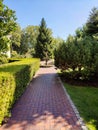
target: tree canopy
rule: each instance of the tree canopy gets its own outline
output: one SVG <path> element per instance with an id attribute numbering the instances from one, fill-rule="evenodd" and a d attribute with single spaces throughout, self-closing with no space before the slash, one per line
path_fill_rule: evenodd
<path id="1" fill-rule="evenodd" d="M 93 35 L 97 35 L 98 37 L 98 8 L 93 8 L 89 16 L 89 18 L 86 24 L 87 28 L 86 32 L 88 33 L 86 34 Z"/>
<path id="2" fill-rule="evenodd" d="M 16 24 L 15 19 L 16 21 L 15 11 L 14 11 L 10 9 L 5 5 L 3 4 L 3 0 L 1 0 L 0 3 L 0 52 L 5 52 L 8 48 L 8 44 L 10 44 L 8 36 L 9 36 L 11 32 L 15 30 L 16 26 Z"/>

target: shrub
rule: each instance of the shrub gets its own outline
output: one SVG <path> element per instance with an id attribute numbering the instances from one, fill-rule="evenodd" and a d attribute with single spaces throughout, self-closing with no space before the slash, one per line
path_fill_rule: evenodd
<path id="1" fill-rule="evenodd" d="M 8 63 L 7 56 L 3 54 L 0 54 L 0 64 L 3 64 Z"/>
<path id="2" fill-rule="evenodd" d="M 21 59 L 21 61 L 14 62 L 12 63 L 6 64 L 0 67 L 0 124 L 1 124 L 4 118 L 5 117 L 10 115 L 10 110 L 15 102 L 15 101 L 19 99 L 19 98 L 22 94 L 26 88 L 28 84 L 31 80 L 37 70 L 38 70 L 39 66 L 39 59 Z"/>
<path id="3" fill-rule="evenodd" d="M 14 76 L 9 73 L 5 72 L 7 73 L 2 72 L 1 74 L 0 72 L 0 123 L 1 125 L 2 121 L 4 118 L 5 117 L 7 116 L 7 118 L 10 114 L 10 110 L 8 109 L 10 109 L 14 98 L 15 86 L 15 81 Z"/>
<path id="4" fill-rule="evenodd" d="M 68 70 L 70 68 L 74 71 L 72 72 L 71 73 L 70 78 L 76 79 L 79 78 L 88 80 L 96 74 L 97 76 L 98 74 L 98 41 L 91 37 L 87 36 L 85 38 L 81 38 L 81 40 L 77 40 L 76 38 L 69 37 L 66 42 L 63 42 L 60 46 L 55 49 L 55 54 L 54 52 L 55 60 L 55 65 L 63 71 Z M 83 71 L 81 71 L 82 69 L 83 67 Z"/>

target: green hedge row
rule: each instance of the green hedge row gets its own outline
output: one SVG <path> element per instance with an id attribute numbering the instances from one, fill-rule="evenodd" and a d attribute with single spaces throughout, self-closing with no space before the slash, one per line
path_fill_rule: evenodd
<path id="1" fill-rule="evenodd" d="M 10 116 L 10 110 L 15 102 L 22 94 L 26 88 L 26 87 L 34 75 L 35 73 L 38 69 L 40 64 L 39 59 L 25 59 L 23 60 L 7 64 L 0 66 L 0 125 L 4 119 L 4 117 L 6 117 Z"/>

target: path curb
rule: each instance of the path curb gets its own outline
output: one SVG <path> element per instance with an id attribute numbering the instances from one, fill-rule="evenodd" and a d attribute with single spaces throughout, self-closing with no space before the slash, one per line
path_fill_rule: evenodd
<path id="1" fill-rule="evenodd" d="M 57 73 L 57 77 L 65 93 L 65 94 L 67 97 L 71 105 L 73 110 L 75 113 L 79 123 L 80 123 L 82 130 L 88 130 L 88 129 L 85 124 L 82 118 L 81 118 L 79 113 L 76 107 L 70 97 L 68 93 L 61 80 L 59 76 L 58 75 Z"/>

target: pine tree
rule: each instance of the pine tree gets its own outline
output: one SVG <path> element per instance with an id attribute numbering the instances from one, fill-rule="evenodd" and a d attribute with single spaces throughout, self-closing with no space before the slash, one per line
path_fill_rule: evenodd
<path id="1" fill-rule="evenodd" d="M 47 65 L 47 62 L 50 58 L 52 54 L 52 45 L 51 47 L 52 39 L 52 35 L 51 37 L 52 32 L 48 27 L 47 29 L 46 23 L 44 19 L 45 18 L 42 18 L 41 23 L 39 29 L 39 34 L 37 38 L 37 41 L 35 49 L 36 57 L 40 58 L 41 60 L 45 60 Z"/>
<path id="2" fill-rule="evenodd" d="M 86 30 L 87 34 L 88 34 L 92 36 L 93 35 L 94 35 L 98 36 L 98 8 L 93 8 L 88 20 L 86 24 L 87 28 L 87 32 Z"/>

